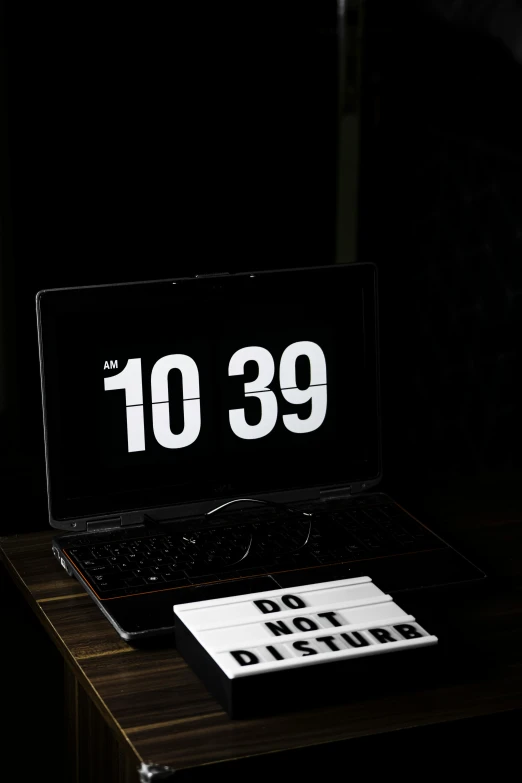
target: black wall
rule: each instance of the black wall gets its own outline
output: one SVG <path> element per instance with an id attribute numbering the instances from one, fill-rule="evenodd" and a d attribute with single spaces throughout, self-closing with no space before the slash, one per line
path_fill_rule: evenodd
<path id="1" fill-rule="evenodd" d="M 189 273 L 330 263 L 335 259 L 335 199 L 337 183 L 337 50 L 334 3 L 304 3 L 297 14 L 280 2 L 245 11 L 241 19 L 209 4 L 179 6 L 160 17 L 151 12 L 97 15 L 57 4 L 27 13 L 12 1 L 3 7 L 2 238 L 2 388 L 1 439 L 5 508 L 0 528 L 11 531 L 19 502 L 33 509 L 23 527 L 45 525 L 45 495 L 34 298 L 39 288 L 168 277 Z M 520 352 L 522 225 L 520 96 L 522 69 L 502 42 L 462 17 L 455 24 L 428 10 L 455 4 L 367 1 L 365 7 L 359 259 L 376 261 L 380 271 L 384 463 L 388 483 L 422 487 L 423 482 L 468 474 L 520 476 Z"/>
<path id="2" fill-rule="evenodd" d="M 16 530 L 15 509 L 24 504 L 24 530 L 46 526 L 43 450 L 34 296 L 42 288 L 166 278 L 188 274 L 326 264 L 335 262 L 338 61 L 335 0 L 301 3 L 299 11 L 280 2 L 244 6 L 239 14 L 215 3 L 175 3 L 160 11 L 141 7 L 99 11 L 63 3 L 40 4 L 28 11 L 13 1 L 3 7 L 2 232 L 1 292 L 4 396 L 1 445 L 6 500 L 0 530 Z"/>
<path id="3" fill-rule="evenodd" d="M 367 3 L 360 256 L 377 262 L 380 273 L 384 455 L 385 476 L 392 486 L 420 493 L 427 485 L 477 476 L 477 491 L 507 483 L 513 491 L 522 475 L 521 438 L 522 236 L 522 125 L 519 108 L 522 96 L 522 67 L 503 44 L 463 14 L 456 25 L 422 10 L 423 3 Z M 516 22 L 522 42 L 522 8 Z M 439 8 L 464 4 L 439 2 Z M 490 11 L 502 3 L 488 3 Z"/>

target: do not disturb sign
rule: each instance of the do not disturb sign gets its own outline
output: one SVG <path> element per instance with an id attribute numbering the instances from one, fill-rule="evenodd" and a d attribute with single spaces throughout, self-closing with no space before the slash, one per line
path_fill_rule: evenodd
<path id="1" fill-rule="evenodd" d="M 209 676 L 224 678 L 224 690 L 229 691 L 226 681 L 239 684 L 248 680 L 273 673 L 294 671 L 330 663 L 380 656 L 437 644 L 437 637 L 428 633 L 413 616 L 402 610 L 392 598 L 377 587 L 369 576 L 324 583 L 313 584 L 286 590 L 282 589 L 181 605 L 174 607 L 178 649 L 209 686 Z"/>

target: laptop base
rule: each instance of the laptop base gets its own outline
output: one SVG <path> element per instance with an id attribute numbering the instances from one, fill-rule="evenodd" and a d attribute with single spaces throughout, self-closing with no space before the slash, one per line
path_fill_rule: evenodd
<path id="1" fill-rule="evenodd" d="M 73 557 L 83 539 L 78 536 L 61 536 L 54 540 L 53 548 L 63 567 L 78 579 L 123 639 L 134 643 L 149 637 L 174 634 L 173 605 L 218 598 L 362 576 L 370 576 L 382 589 L 391 594 L 481 582 L 486 576 L 481 570 L 383 494 L 376 493 L 358 498 L 341 498 L 309 504 L 305 508 L 318 508 L 317 528 L 325 529 L 335 519 L 338 542 L 327 536 L 331 553 L 345 551 L 345 561 L 321 564 L 320 559 L 326 556 L 325 543 L 313 537 L 302 551 L 315 563 L 304 568 L 262 565 L 243 568 L 243 572 L 227 570 L 201 577 L 187 576 L 172 583 L 163 582 L 153 590 L 149 587 L 131 588 L 123 595 L 97 592 L 95 577 Z M 145 539 L 147 530 L 139 525 L 136 531 L 125 531 L 126 538 L 118 539 L 118 531 L 89 538 L 95 545 L 92 550 L 99 555 L 106 554 L 106 547 L 118 552 L 127 542 L 161 540 L 157 535 Z M 406 536 L 402 543 L 403 551 L 386 552 L 376 546 L 378 528 L 371 528 L 370 520 L 383 513 L 383 509 L 389 509 L 394 541 Z M 356 537 L 357 523 L 364 523 L 364 536 L 373 530 L 373 539 Z M 349 553 L 354 538 L 361 543 L 353 558 Z M 345 520 L 352 528 L 339 527 L 339 520 Z M 105 563 L 107 558 L 101 557 L 93 562 Z M 271 562 L 267 552 L 265 563 Z M 247 557 L 241 565 L 249 565 Z M 299 561 L 299 557 L 292 556 L 291 560 Z"/>

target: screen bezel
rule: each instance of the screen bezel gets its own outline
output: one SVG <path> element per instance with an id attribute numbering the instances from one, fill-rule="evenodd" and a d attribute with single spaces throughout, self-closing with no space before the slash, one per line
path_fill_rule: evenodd
<path id="1" fill-rule="evenodd" d="M 179 516 L 180 512 L 199 513 L 215 505 L 216 501 L 237 497 L 283 497 L 288 500 L 307 497 L 318 497 L 319 491 L 335 487 L 352 487 L 365 488 L 379 482 L 381 477 L 381 434 L 378 347 L 378 322 L 377 269 L 373 263 L 298 268 L 196 277 L 175 278 L 166 280 L 45 290 L 38 293 L 36 297 L 41 376 L 49 518 L 51 526 L 62 529 L 83 529 L 87 521 L 112 517 L 124 512 L 127 517 L 146 512 L 160 511 L 159 517 Z M 89 301 L 94 316 L 101 302 L 124 300 L 128 296 L 138 298 L 142 295 L 151 295 L 154 286 L 159 291 L 180 296 L 185 292 L 206 294 L 210 291 L 212 296 L 227 298 L 235 289 L 240 291 L 253 286 L 268 284 L 276 286 L 288 280 L 288 274 L 296 284 L 314 285 L 323 297 L 332 289 L 344 284 L 362 286 L 365 299 L 364 318 L 365 351 L 369 388 L 374 388 L 375 418 L 369 432 L 370 457 L 357 475 L 336 476 L 330 484 L 289 486 L 274 481 L 273 486 L 256 487 L 254 480 L 250 486 L 237 486 L 232 482 L 214 482 L 201 487 L 201 495 L 181 500 L 174 495 L 166 502 L 156 503 L 153 497 L 147 498 L 145 503 L 125 502 L 118 511 L 104 509 L 102 498 L 96 510 L 78 508 L 77 500 L 73 508 L 59 488 L 60 462 L 53 444 L 53 432 L 58 431 L 46 400 L 52 380 L 45 371 L 45 355 L 52 348 L 46 327 L 48 319 L 54 319 L 63 308 L 70 308 L 72 303 Z"/>

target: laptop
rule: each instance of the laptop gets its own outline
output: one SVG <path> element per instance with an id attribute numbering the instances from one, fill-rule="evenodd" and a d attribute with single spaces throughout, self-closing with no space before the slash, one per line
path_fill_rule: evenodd
<path id="1" fill-rule="evenodd" d="M 174 632 L 174 605 L 369 575 L 384 591 L 393 592 L 482 580 L 485 573 L 377 489 L 381 476 L 378 345 L 377 276 L 375 265 L 365 263 L 250 273 L 208 275 L 161 281 L 39 291 L 37 307 L 50 525 L 57 530 L 51 549 L 61 566 L 80 583 L 123 639 L 132 642 Z"/>

